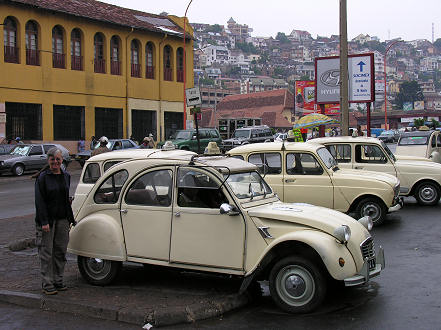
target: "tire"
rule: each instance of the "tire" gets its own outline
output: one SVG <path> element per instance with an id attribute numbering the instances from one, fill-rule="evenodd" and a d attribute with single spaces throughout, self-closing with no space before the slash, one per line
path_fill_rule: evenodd
<path id="1" fill-rule="evenodd" d="M 380 225 L 385 221 L 387 210 L 384 204 L 381 200 L 374 198 L 368 197 L 363 199 L 357 204 L 356 209 L 356 214 L 358 219 L 365 216 L 371 216 L 374 226 Z"/>
<path id="2" fill-rule="evenodd" d="M 327 288 L 327 282 L 323 273 L 316 264 L 300 256 L 291 256 L 282 259 L 275 264 L 270 272 L 269 285 L 271 296 L 275 303 L 283 310 L 290 313 L 307 313 L 312 311 L 318 307 L 323 301 L 325 297 Z"/>
<path id="3" fill-rule="evenodd" d="M 93 285 L 101 285 L 101 286 L 109 284 L 116 278 L 121 268 L 121 262 L 114 261 L 96 258 L 92 258 L 80 256 L 79 255 L 77 261 L 79 270 L 83 278 L 88 282 Z"/>
<path id="4" fill-rule="evenodd" d="M 429 182 L 423 182 L 417 185 L 414 196 L 419 204 L 425 206 L 430 206 L 437 205 L 440 198 L 440 192 L 439 188 L 436 184 Z"/>
<path id="5" fill-rule="evenodd" d="M 12 169 L 12 173 L 17 176 L 19 176 L 23 175 L 24 171 L 24 166 L 21 164 L 16 164 Z"/>

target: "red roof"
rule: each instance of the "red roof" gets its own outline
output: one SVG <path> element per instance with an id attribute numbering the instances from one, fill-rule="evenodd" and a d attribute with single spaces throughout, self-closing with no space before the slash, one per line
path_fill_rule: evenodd
<path id="1" fill-rule="evenodd" d="M 163 33 L 173 34 L 182 36 L 183 29 L 182 29 L 167 17 L 121 7 L 93 0 L 6 0 L 6 2 L 27 5 L 35 8 L 63 13 L 70 15 L 76 16 L 123 26 Z"/>

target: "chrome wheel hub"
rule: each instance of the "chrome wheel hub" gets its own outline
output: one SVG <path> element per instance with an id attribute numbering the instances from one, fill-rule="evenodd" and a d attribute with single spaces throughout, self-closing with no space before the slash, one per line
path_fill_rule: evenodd
<path id="1" fill-rule="evenodd" d="M 286 304 L 293 306 L 302 306 L 308 303 L 314 296 L 316 288 L 314 279 L 311 273 L 303 267 L 298 265 L 288 265 L 281 269 L 277 275 L 276 280 L 276 289 L 279 296 Z"/>
<path id="2" fill-rule="evenodd" d="M 287 278 L 285 282 L 285 290 L 291 295 L 295 297 L 299 297 L 304 294 L 306 290 L 306 286 L 305 282 L 301 276 L 296 275 L 292 275 Z"/>
<path id="3" fill-rule="evenodd" d="M 429 186 L 425 186 L 420 190 L 419 194 L 422 200 L 429 202 L 433 201 L 436 196 L 436 194 L 433 188 Z"/>
<path id="4" fill-rule="evenodd" d="M 378 219 L 379 218 L 381 213 L 379 208 L 378 205 L 374 204 L 366 204 L 362 209 L 362 216 L 370 216 L 373 220 L 374 221 Z"/>

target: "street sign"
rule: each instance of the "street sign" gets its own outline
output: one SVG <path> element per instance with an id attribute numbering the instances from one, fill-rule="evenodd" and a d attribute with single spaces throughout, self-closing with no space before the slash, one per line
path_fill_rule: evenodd
<path id="1" fill-rule="evenodd" d="M 196 113 L 196 118 L 199 122 L 200 121 L 202 120 L 202 113 L 200 112 L 198 113 Z"/>
<path id="2" fill-rule="evenodd" d="M 370 53 L 366 54 L 348 55 L 348 75 L 349 89 L 348 94 L 349 98 L 349 102 L 356 103 L 366 103 L 375 101 L 375 87 L 374 64 L 374 55 Z M 315 58 L 316 96 L 316 100 L 317 104 L 340 103 L 340 60 L 338 56 L 332 57 Z"/>
<path id="3" fill-rule="evenodd" d="M 200 95 L 200 91 L 198 87 L 194 87 L 196 88 L 190 88 L 185 90 L 186 98 L 186 103 L 188 107 L 193 106 L 197 106 L 202 104 L 201 96 Z"/>

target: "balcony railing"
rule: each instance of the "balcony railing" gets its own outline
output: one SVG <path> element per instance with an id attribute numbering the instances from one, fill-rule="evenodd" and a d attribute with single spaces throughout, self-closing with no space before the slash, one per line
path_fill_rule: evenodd
<path id="1" fill-rule="evenodd" d="M 111 74 L 114 75 L 121 75 L 120 62 L 118 61 L 111 61 Z"/>
<path id="2" fill-rule="evenodd" d="M 94 72 L 97 73 L 104 73 L 106 72 L 105 63 L 105 59 L 95 59 L 94 62 Z"/>
<path id="3" fill-rule="evenodd" d="M 184 73 L 182 69 L 178 69 L 177 72 L 177 81 L 179 82 L 183 82 L 184 80 Z"/>
<path id="4" fill-rule="evenodd" d="M 149 66 L 147 67 L 146 68 L 146 78 L 150 79 L 154 79 L 154 68 L 153 66 Z"/>
<path id="5" fill-rule="evenodd" d="M 40 50 L 26 49 L 26 64 L 29 65 L 33 65 L 38 66 L 40 65 L 39 56 Z"/>
<path id="6" fill-rule="evenodd" d="M 131 64 L 131 76 L 134 77 L 141 77 L 141 72 L 140 68 L 141 68 L 139 64 Z"/>
<path id="7" fill-rule="evenodd" d="M 73 70 L 77 70 L 81 71 L 83 70 L 82 65 L 82 56 L 79 56 L 71 55 L 71 69 Z"/>
<path id="8" fill-rule="evenodd" d="M 164 80 L 167 81 L 172 81 L 172 69 L 170 68 L 164 68 Z"/>
<path id="9" fill-rule="evenodd" d="M 53 53 L 53 68 L 65 68 L 65 54 L 55 53 Z"/>
<path id="10" fill-rule="evenodd" d="M 4 61 L 10 63 L 19 63 L 19 49 L 18 47 L 10 46 L 4 46 Z"/>

